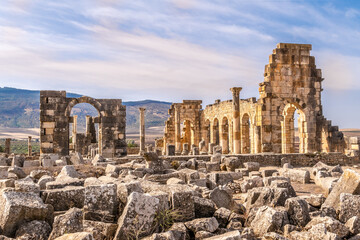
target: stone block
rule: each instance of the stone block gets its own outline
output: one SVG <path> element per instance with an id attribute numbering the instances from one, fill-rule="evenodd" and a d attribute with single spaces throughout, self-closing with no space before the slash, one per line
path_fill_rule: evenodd
<path id="1" fill-rule="evenodd" d="M 333 189 L 330 193 L 322 206 L 323 207 L 331 207 L 335 208 L 338 212 L 340 205 L 340 194 L 343 193 L 347 193 L 356 195 L 360 194 L 360 174 L 350 169 L 346 169 L 343 174 Z"/>
<path id="2" fill-rule="evenodd" d="M 84 187 L 76 186 L 69 186 L 64 188 L 58 189 L 45 190 L 42 194 L 42 198 L 46 204 L 51 204 L 54 208 L 55 211 L 64 211 L 68 210 L 73 207 L 82 208 L 83 208 L 84 204 L 85 194 L 85 189 Z"/>

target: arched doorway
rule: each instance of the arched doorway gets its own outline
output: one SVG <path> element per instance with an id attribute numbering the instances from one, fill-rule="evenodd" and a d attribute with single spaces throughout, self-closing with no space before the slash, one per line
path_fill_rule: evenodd
<path id="1" fill-rule="evenodd" d="M 212 143 L 216 144 L 217 145 L 221 144 L 220 143 L 219 130 L 219 122 L 217 118 L 216 117 L 213 121 L 212 132 Z"/>
<path id="2" fill-rule="evenodd" d="M 241 136 L 242 144 L 241 142 L 242 149 L 242 153 L 250 153 L 251 149 L 250 132 L 250 118 L 249 114 L 245 113 L 242 118 L 241 121 Z"/>
<path id="3" fill-rule="evenodd" d="M 88 103 L 78 103 L 71 108 L 70 118 L 69 125 L 69 150 L 81 153 L 83 155 L 94 155 L 99 153 L 99 138 L 101 141 L 100 115 L 99 111 L 95 107 Z"/>
<path id="4" fill-rule="evenodd" d="M 226 154 L 229 153 L 229 123 L 227 117 L 223 117 L 221 127 L 221 139 L 222 153 Z"/>
<path id="5" fill-rule="evenodd" d="M 305 122 L 306 117 L 303 111 L 298 104 L 289 104 L 284 108 L 283 115 L 283 119 L 281 125 L 282 129 L 281 134 L 282 132 L 282 153 L 306 153 L 306 148 L 305 146 L 306 142 L 306 134 L 305 130 L 306 130 Z"/>

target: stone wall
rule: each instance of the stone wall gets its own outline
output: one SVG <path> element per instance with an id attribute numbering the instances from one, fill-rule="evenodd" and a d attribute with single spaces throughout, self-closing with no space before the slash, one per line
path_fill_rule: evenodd
<path id="1" fill-rule="evenodd" d="M 192 101 L 186 100 L 182 103 L 174 103 L 169 110 L 170 118 L 166 121 L 163 149 L 169 144 L 177 145 L 177 151 L 179 155 L 183 143 L 198 145 L 200 140 L 204 140 L 207 146 L 211 143 L 222 146 L 222 153 L 234 153 L 236 148 L 242 148 L 235 153 L 287 153 L 344 152 L 352 146 L 345 142 L 343 133 L 339 131 L 337 126 L 332 126 L 331 122 L 323 116 L 321 100 L 322 84 L 323 80 L 321 70 L 316 67 L 314 57 L 310 55 L 311 45 L 307 44 L 297 44 L 279 43 L 269 58 L 269 64 L 265 65 L 264 81 L 259 84 L 259 98 L 240 99 L 239 107 L 234 100 L 239 101 L 239 95 L 234 95 L 234 89 L 238 89 L 238 93 L 242 91 L 240 87 L 231 89 L 234 99 L 223 101 L 218 100 L 201 110 L 201 101 Z M 299 114 L 298 121 L 298 143 L 296 143 L 295 132 L 295 113 Z M 180 125 L 185 119 L 189 119 L 190 125 L 181 129 Z M 235 129 L 238 125 L 239 117 L 241 129 Z M 176 112 L 177 106 L 179 109 L 177 116 Z"/>
<path id="2" fill-rule="evenodd" d="M 99 153 L 106 157 L 113 157 L 126 155 L 126 137 L 125 133 L 126 123 L 126 107 L 122 103 L 122 99 L 94 99 L 89 97 L 71 98 L 66 98 L 66 91 L 40 91 L 40 125 L 41 131 L 40 135 L 41 147 L 41 153 L 57 153 L 61 155 L 69 155 L 69 125 L 73 120 L 71 113 L 72 108 L 77 104 L 82 103 L 88 103 L 95 107 L 99 114 L 98 120 L 99 126 Z"/>

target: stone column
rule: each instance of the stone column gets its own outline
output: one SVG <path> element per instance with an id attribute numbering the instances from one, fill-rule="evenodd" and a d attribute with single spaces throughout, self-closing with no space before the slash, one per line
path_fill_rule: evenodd
<path id="1" fill-rule="evenodd" d="M 181 134 L 180 117 L 180 105 L 175 105 L 175 151 L 179 153 L 181 152 Z"/>
<path id="2" fill-rule="evenodd" d="M 240 124 L 240 91 L 243 89 L 240 87 L 235 87 L 230 89 L 232 91 L 233 97 L 233 102 L 232 100 L 233 108 L 233 142 L 234 146 L 233 148 L 234 154 L 240 154 L 241 152 L 241 143 Z"/>
<path id="3" fill-rule="evenodd" d="M 91 125 L 92 121 L 91 120 L 91 116 L 87 115 L 86 116 L 86 136 L 89 136 L 91 133 Z"/>
<path id="4" fill-rule="evenodd" d="M 32 146 L 31 142 L 32 138 L 31 136 L 28 136 L 28 156 L 31 157 L 32 155 Z"/>
<path id="5" fill-rule="evenodd" d="M 141 108 L 139 108 L 140 114 L 140 153 L 144 152 L 145 150 L 145 110 L 147 109 L 139 107 Z"/>
<path id="6" fill-rule="evenodd" d="M 5 138 L 5 152 L 6 154 L 10 154 L 10 148 L 11 138 L 7 138 L 6 140 Z"/>
<path id="7" fill-rule="evenodd" d="M 77 117 L 79 116 L 75 115 L 73 117 L 73 121 L 72 136 L 72 142 L 74 146 L 74 150 L 75 148 L 76 142 L 77 126 Z"/>

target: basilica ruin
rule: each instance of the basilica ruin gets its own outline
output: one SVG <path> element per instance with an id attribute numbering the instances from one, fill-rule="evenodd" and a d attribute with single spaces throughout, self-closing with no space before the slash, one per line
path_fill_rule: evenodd
<path id="1" fill-rule="evenodd" d="M 201 100 L 185 100 L 181 103 L 173 103 L 169 111 L 170 116 L 166 123 L 164 137 L 157 142 L 158 147 L 162 147 L 164 154 L 167 146 L 174 145 L 177 154 L 190 151 L 192 146 L 200 146 L 199 152 L 212 153 L 212 146 L 221 145 L 223 154 L 227 154 L 286 153 L 345 152 L 347 145 L 342 132 L 323 116 L 321 99 L 322 85 L 323 80 L 321 70 L 315 66 L 315 57 L 310 55 L 312 46 L 308 44 L 299 44 L 279 43 L 269 58 L 269 64 L 265 65 L 264 81 L 259 84 L 259 98 L 240 99 L 242 87 L 235 87 L 230 89 L 232 96 L 232 100 L 222 101 L 218 100 L 202 109 Z M 296 111 L 298 115 L 298 138 L 295 138 L 294 115 Z M 294 140 L 298 139 L 297 145 Z"/>

